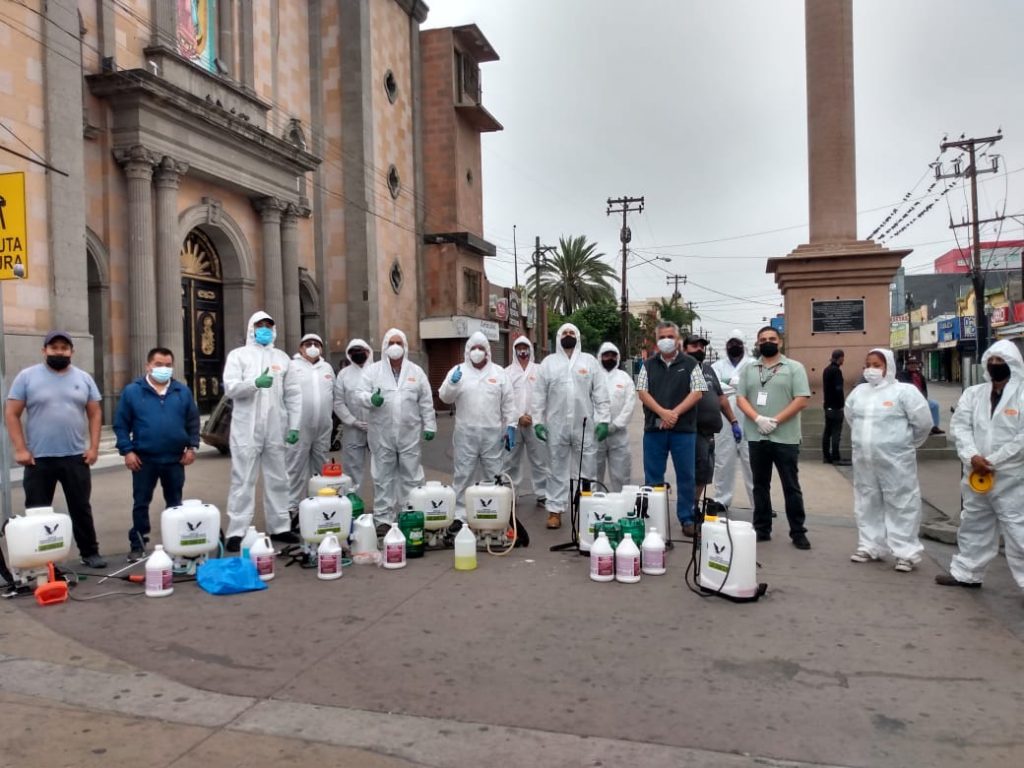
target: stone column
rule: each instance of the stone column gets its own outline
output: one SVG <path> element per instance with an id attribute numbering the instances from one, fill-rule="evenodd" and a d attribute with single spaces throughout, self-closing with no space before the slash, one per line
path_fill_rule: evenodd
<path id="1" fill-rule="evenodd" d="M 298 217 L 304 214 L 304 210 L 294 205 L 289 205 L 283 215 L 281 225 L 281 246 L 283 273 L 284 314 L 286 319 L 287 336 L 283 340 L 279 332 L 278 338 L 282 344 L 286 343 L 286 350 L 290 355 L 297 351 L 301 333 L 301 305 L 299 291 L 298 250 L 299 246 L 297 227 Z"/>
<path id="2" fill-rule="evenodd" d="M 129 305 L 129 338 L 131 373 L 139 376 L 145 367 L 147 354 L 157 341 L 155 268 L 154 263 L 154 232 L 151 184 L 156 156 L 144 147 L 137 145 L 115 151 L 115 157 L 122 166 L 127 180 Z"/>
<path id="3" fill-rule="evenodd" d="M 287 321 L 284 299 L 281 241 L 282 230 L 281 225 L 282 214 L 287 205 L 277 198 L 265 197 L 255 201 L 254 206 L 261 216 L 263 247 L 263 292 L 264 300 L 263 309 L 272 316 L 275 322 L 276 338 L 275 346 L 283 349 L 286 343 Z"/>
<path id="4" fill-rule="evenodd" d="M 156 295 L 157 343 L 172 350 L 176 366 L 184 365 L 184 334 L 182 316 L 180 246 L 178 228 L 178 193 L 180 177 L 188 172 L 188 165 L 165 155 L 158 164 L 154 177 L 156 192 Z"/>

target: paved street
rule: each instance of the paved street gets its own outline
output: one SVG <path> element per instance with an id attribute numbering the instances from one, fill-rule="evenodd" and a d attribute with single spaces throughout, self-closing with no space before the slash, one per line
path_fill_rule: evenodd
<path id="1" fill-rule="evenodd" d="M 354 565 L 338 582 L 320 582 L 311 571 L 282 567 L 266 592 L 215 598 L 184 582 L 168 600 L 118 595 L 42 609 L 27 598 L 0 603 L 2 739 L 0 766 L 275 765 L 287 760 L 362 766 L 579 766 L 591 765 L 696 766 L 807 765 L 856 766 L 1024 765 L 1020 719 L 1024 665 L 1024 605 L 1000 557 L 980 592 L 936 588 L 931 578 L 947 565 L 952 547 L 932 542 L 918 571 L 903 576 L 884 563 L 857 565 L 847 559 L 855 544 L 850 480 L 831 466 L 807 462 L 801 466 L 813 549 L 805 553 L 790 547 L 783 528 L 757 552 L 769 595 L 754 605 L 694 596 L 683 583 L 688 547 L 676 546 L 668 574 L 631 585 L 592 583 L 583 558 L 547 550 L 569 534 L 544 530 L 542 513 L 524 495 L 520 507 L 533 544 L 502 559 L 483 555 L 475 572 L 455 572 L 449 552 L 431 553 L 398 572 Z M 94 473 L 94 504 L 103 550 L 117 566 L 125 549 L 130 494 L 127 472 L 116 467 Z M 204 451 L 188 476 L 187 494 L 224 506 L 229 459 Z M 925 496 L 938 508 L 956 508 L 956 462 L 936 461 L 921 466 Z M 441 415 L 439 436 L 427 453 L 428 476 L 446 479 L 452 419 Z M 87 580 L 75 592 L 77 598 L 140 590 L 124 582 Z M 638 420 L 635 468 L 640 465 Z"/>

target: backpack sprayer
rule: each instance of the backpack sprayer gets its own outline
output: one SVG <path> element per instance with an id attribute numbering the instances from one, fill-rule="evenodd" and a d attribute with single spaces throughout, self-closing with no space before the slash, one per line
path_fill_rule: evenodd
<path id="1" fill-rule="evenodd" d="M 576 478 L 570 477 L 569 481 L 570 491 L 570 542 L 550 546 L 549 551 L 555 552 L 575 549 L 580 554 L 588 554 L 580 548 L 579 528 L 580 524 L 580 509 L 581 493 L 589 492 L 592 485 L 597 485 L 607 491 L 606 486 L 598 481 L 582 477 L 583 453 L 586 440 L 588 417 L 583 417 L 582 424 L 581 441 L 578 474 Z"/>
<path id="2" fill-rule="evenodd" d="M 702 597 L 715 595 L 737 602 L 754 602 L 767 592 L 767 583 L 757 583 L 756 536 L 751 523 L 730 520 L 727 515 L 728 509 L 718 502 L 707 498 L 705 489 L 696 516 L 691 558 L 684 575 L 687 588 Z M 691 570 L 696 586 L 690 580 Z"/>

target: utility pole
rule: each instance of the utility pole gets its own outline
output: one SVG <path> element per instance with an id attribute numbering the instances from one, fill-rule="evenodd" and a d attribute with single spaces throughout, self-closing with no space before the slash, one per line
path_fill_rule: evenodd
<path id="1" fill-rule="evenodd" d="M 908 353 L 907 351 L 908 360 L 913 354 L 913 348 L 912 327 L 911 314 L 916 305 L 915 304 L 912 293 L 906 291 L 905 296 L 904 308 L 907 315 L 908 337 Z"/>
<path id="2" fill-rule="evenodd" d="M 681 294 L 679 290 L 680 281 L 684 286 L 687 281 L 687 275 L 682 275 L 675 274 L 666 277 L 666 284 L 674 284 L 674 290 L 672 296 L 673 299 L 681 299 Z"/>
<path id="3" fill-rule="evenodd" d="M 514 290 L 518 291 L 519 286 L 518 277 L 518 263 L 517 256 L 516 233 L 516 226 L 514 223 L 513 228 L 513 246 L 514 268 Z"/>
<path id="4" fill-rule="evenodd" d="M 631 232 L 628 226 L 627 217 L 630 212 L 642 213 L 645 201 L 644 196 L 636 197 L 607 198 L 607 215 L 622 213 L 622 226 L 620 232 L 620 237 L 622 257 L 621 276 L 621 340 L 624 348 L 621 354 L 625 356 L 631 356 L 628 337 L 629 327 L 629 317 L 627 279 L 627 267 L 628 245 L 631 240 Z"/>
<path id="5" fill-rule="evenodd" d="M 534 285 L 534 300 L 537 314 L 535 327 L 537 331 L 535 341 L 542 355 L 547 354 L 547 340 L 548 336 L 547 327 L 546 307 L 540 291 L 540 277 L 542 268 L 547 266 L 547 253 L 556 250 L 553 246 L 540 246 L 540 236 L 535 236 L 535 249 L 533 253 Z"/>
<path id="6" fill-rule="evenodd" d="M 940 145 L 940 151 L 953 148 L 968 152 L 968 168 L 962 168 L 958 159 L 953 161 L 953 173 L 947 174 L 942 173 L 941 164 L 935 163 L 935 179 L 968 177 L 970 181 L 971 195 L 971 221 L 958 224 L 950 223 L 950 229 L 970 226 L 972 235 L 972 261 L 971 274 L 975 300 L 976 349 L 975 363 L 979 363 L 988 342 L 988 330 L 985 312 L 985 277 L 981 267 L 980 224 L 1003 220 L 1002 215 L 980 222 L 978 215 L 977 176 L 982 173 L 998 173 L 998 154 L 991 157 L 991 168 L 978 170 L 976 162 L 977 149 L 979 145 L 993 144 L 1003 138 L 1000 130 L 997 135 L 981 138 L 960 139 L 953 141 L 943 141 Z"/>

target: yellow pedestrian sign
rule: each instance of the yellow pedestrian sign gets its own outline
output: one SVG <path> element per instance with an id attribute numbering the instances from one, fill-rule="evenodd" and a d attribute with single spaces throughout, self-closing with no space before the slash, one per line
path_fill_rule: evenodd
<path id="1" fill-rule="evenodd" d="M 25 172 L 0 173 L 0 281 L 28 277 L 28 251 L 25 194 Z"/>

